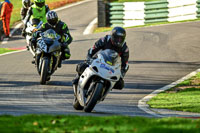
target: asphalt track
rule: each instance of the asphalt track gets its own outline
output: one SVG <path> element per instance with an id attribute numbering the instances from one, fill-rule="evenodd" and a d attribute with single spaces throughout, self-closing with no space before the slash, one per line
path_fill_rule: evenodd
<path id="1" fill-rule="evenodd" d="M 122 90 L 114 90 L 109 94 L 105 100 L 97 105 L 92 113 L 86 113 L 74 110 L 72 106 L 73 96 L 72 84 L 71 81 L 74 77 L 76 73 L 75 70 L 76 64 L 84 60 L 88 49 L 101 37 L 109 33 L 110 32 L 85 35 L 83 35 L 84 30 L 89 23 L 97 16 L 97 2 L 92 0 L 58 12 L 59 17 L 66 22 L 74 39 L 70 47 L 72 56 L 69 61 L 64 61 L 62 67 L 56 71 L 47 85 L 39 85 L 39 76 L 34 65 L 31 64 L 32 56 L 28 51 L 11 54 L 0 57 L 0 114 L 10 114 L 14 115 L 31 114 L 66 114 L 89 115 L 99 116 L 110 115 L 146 116 L 151 117 L 151 115 L 139 109 L 137 105 L 139 100 L 153 91 L 181 78 L 191 72 L 199 68 L 200 60 L 199 44 L 200 40 L 200 22 L 191 22 L 158 26 L 127 29 L 127 41 L 130 51 L 130 56 L 129 60 L 130 68 L 125 78 L 125 88 Z M 0 47 L 8 47 L 23 48 L 25 45 L 25 40 L 20 35 L 20 28 L 6 44 L 1 44 Z"/>

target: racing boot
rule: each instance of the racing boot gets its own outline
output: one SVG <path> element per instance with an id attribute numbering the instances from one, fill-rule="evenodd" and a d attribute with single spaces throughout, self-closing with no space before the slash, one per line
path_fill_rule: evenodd
<path id="1" fill-rule="evenodd" d="M 69 59 L 70 57 L 71 56 L 69 47 L 65 47 L 63 53 L 64 51 L 64 59 Z"/>

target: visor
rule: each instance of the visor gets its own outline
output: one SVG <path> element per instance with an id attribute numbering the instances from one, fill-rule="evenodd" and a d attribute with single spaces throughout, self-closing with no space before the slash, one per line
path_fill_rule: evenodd
<path id="1" fill-rule="evenodd" d="M 38 3 L 40 2 L 35 2 L 36 6 L 40 7 L 41 9 L 45 4 L 45 2 L 42 2 Z"/>
<path id="2" fill-rule="evenodd" d="M 125 38 L 121 36 L 114 36 L 113 35 L 112 40 L 115 46 L 116 45 L 118 47 L 122 47 L 124 43 Z"/>

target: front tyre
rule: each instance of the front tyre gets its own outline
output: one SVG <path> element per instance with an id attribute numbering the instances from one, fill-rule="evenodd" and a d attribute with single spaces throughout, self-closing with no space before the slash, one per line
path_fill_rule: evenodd
<path id="1" fill-rule="evenodd" d="M 91 112 L 95 106 L 97 102 L 101 97 L 103 90 L 103 84 L 101 83 L 96 83 L 96 85 L 94 89 L 92 91 L 88 96 L 86 102 L 86 106 L 84 107 L 84 111 L 87 112 Z"/>
<path id="2" fill-rule="evenodd" d="M 48 73 L 49 59 L 48 58 L 44 58 L 42 59 L 41 70 L 40 80 L 40 84 L 43 84 L 41 85 L 46 84 Z"/>
<path id="3" fill-rule="evenodd" d="M 83 110 L 83 106 L 81 106 L 77 98 L 75 97 L 77 96 L 74 96 L 73 105 L 74 109 L 79 110 Z"/>

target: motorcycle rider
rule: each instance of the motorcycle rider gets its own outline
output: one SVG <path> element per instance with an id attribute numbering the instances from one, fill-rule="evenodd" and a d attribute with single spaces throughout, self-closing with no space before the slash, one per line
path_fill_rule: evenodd
<path id="1" fill-rule="evenodd" d="M 25 25 L 22 31 L 22 35 L 24 38 L 26 34 L 25 31 L 25 30 L 27 26 L 27 22 L 29 22 L 29 20 L 39 20 L 43 22 L 44 23 L 48 22 L 47 21 L 46 18 L 46 13 L 50 10 L 48 6 L 49 5 L 45 5 L 45 0 L 34 0 L 34 4 L 28 9 L 27 14 L 24 20 L 24 23 Z"/>
<path id="2" fill-rule="evenodd" d="M 27 12 L 29 8 L 33 3 L 32 4 L 30 0 L 22 0 L 22 6 L 20 14 L 21 16 L 21 20 L 23 21 L 25 19 Z"/>
<path id="3" fill-rule="evenodd" d="M 31 40 L 31 46 L 32 44 L 35 48 L 36 46 L 37 38 L 39 37 L 39 33 L 42 32 L 47 31 L 45 30 L 51 29 L 55 30 L 55 32 L 61 36 L 61 37 L 60 41 L 62 45 L 61 48 L 62 54 L 61 56 L 62 60 L 67 59 L 69 59 L 71 55 L 70 52 L 70 50 L 68 46 L 72 41 L 73 39 L 71 35 L 70 34 L 67 24 L 62 21 L 58 19 L 57 13 L 54 11 L 48 11 L 46 15 L 47 23 L 43 23 L 43 25 L 38 29 L 39 30 L 35 32 L 34 31 L 33 36 Z M 61 62 L 60 62 L 58 67 L 61 67 Z"/>
<path id="4" fill-rule="evenodd" d="M 128 70 L 129 66 L 128 64 L 129 54 L 129 49 L 127 45 L 126 44 L 125 40 L 126 36 L 126 32 L 124 28 L 120 27 L 114 27 L 111 32 L 111 35 L 107 35 L 104 37 L 100 39 L 95 43 L 93 47 L 88 50 L 87 59 L 87 61 L 83 63 L 78 64 L 76 68 L 77 73 L 78 73 L 76 77 L 72 82 L 74 85 L 77 85 L 80 76 L 88 66 L 88 61 L 90 61 L 99 50 L 111 49 L 116 51 L 119 55 L 121 58 L 121 77 L 119 81 L 117 82 L 113 88 L 114 89 L 123 89 L 124 85 L 124 81 L 123 79 L 125 75 Z"/>

